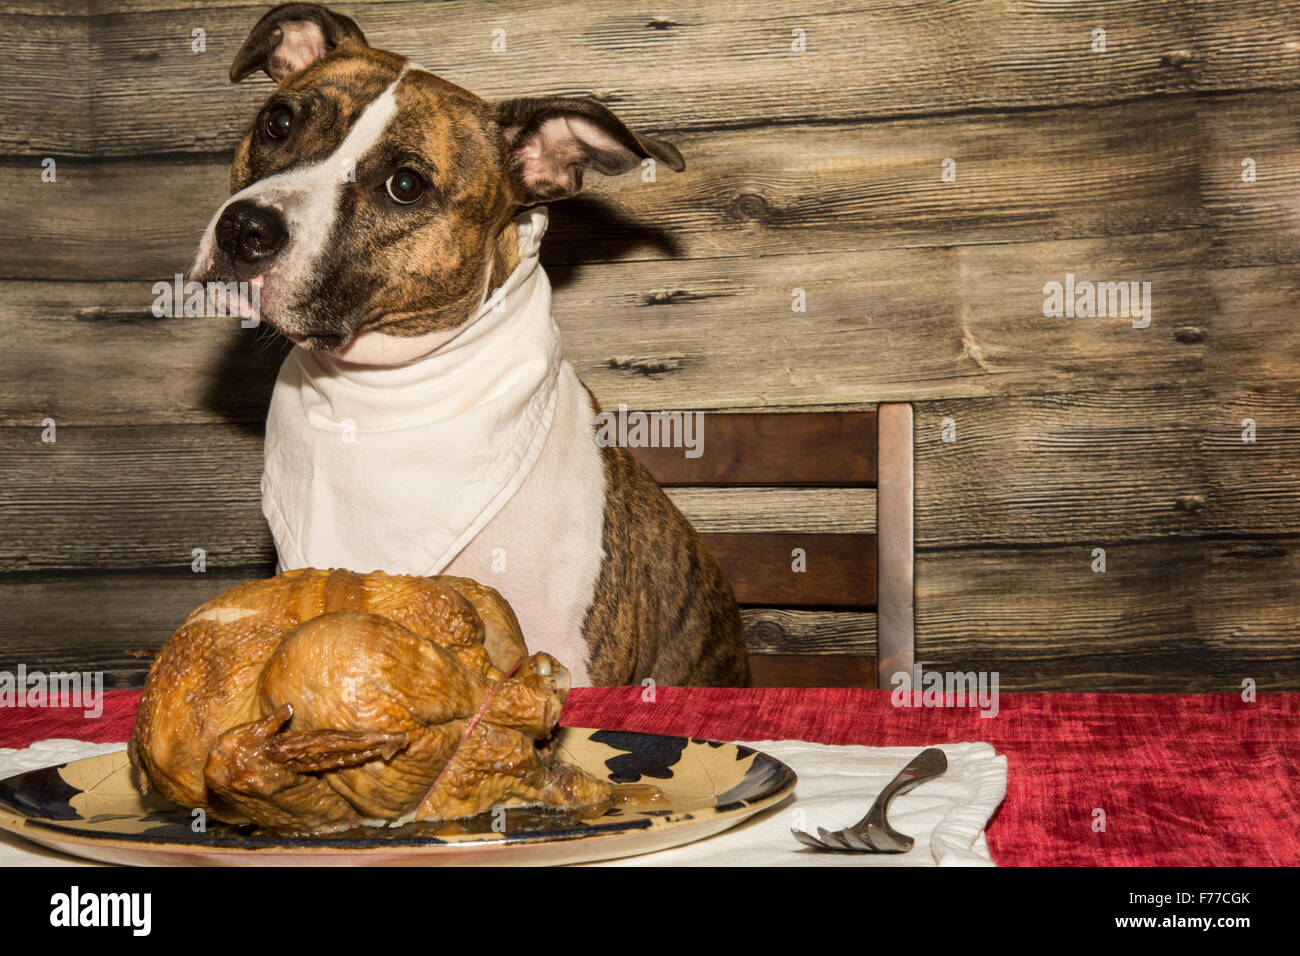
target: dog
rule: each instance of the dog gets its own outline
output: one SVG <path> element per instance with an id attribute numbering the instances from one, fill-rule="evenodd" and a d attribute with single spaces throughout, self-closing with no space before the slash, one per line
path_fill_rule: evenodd
<path id="1" fill-rule="evenodd" d="M 575 195 L 589 170 L 612 176 L 652 162 L 680 172 L 685 162 L 672 144 L 633 132 L 602 104 L 582 98 L 522 98 L 490 103 L 398 55 L 371 47 L 353 20 L 312 3 L 274 7 L 255 25 L 230 68 L 235 83 L 262 69 L 277 85 L 235 150 L 230 198 L 212 215 L 188 278 L 206 285 L 219 305 L 268 325 L 295 343 L 277 378 L 268 415 L 262 505 L 275 539 L 279 572 L 303 566 L 473 578 L 498 589 L 514 609 L 531 651 L 545 650 L 569 666 L 575 684 L 748 685 L 751 681 L 740 614 L 732 588 L 695 530 L 630 453 L 598 436 L 599 405 L 562 356 L 545 273 L 536 261 L 549 203 Z"/>

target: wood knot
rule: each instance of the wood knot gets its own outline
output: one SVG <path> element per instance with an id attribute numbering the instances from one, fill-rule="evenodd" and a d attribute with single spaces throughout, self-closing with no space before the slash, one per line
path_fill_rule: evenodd
<path id="1" fill-rule="evenodd" d="M 684 355 L 677 354 L 657 357 L 623 356 L 616 356 L 607 360 L 606 364 L 609 369 L 620 371 L 629 371 L 637 375 L 650 376 L 677 371 L 684 367 L 687 359 Z"/>
<path id="2" fill-rule="evenodd" d="M 668 18 L 658 17 L 654 17 L 646 24 L 647 28 L 659 30 L 665 30 L 680 24 Z"/>
<path id="3" fill-rule="evenodd" d="M 1175 329 L 1174 336 L 1175 340 L 1182 343 L 1196 343 L 1204 341 L 1204 331 L 1199 328 L 1191 326 L 1186 326 Z"/>
<path id="4" fill-rule="evenodd" d="M 770 209 L 768 202 L 761 195 L 751 192 L 746 192 L 736 196 L 729 202 L 727 212 L 729 217 L 736 220 L 759 220 L 766 217 Z"/>
<path id="5" fill-rule="evenodd" d="M 745 623 L 746 636 L 751 646 L 757 645 L 764 646 L 780 646 L 785 640 L 787 636 L 785 630 L 778 621 L 767 619 L 750 620 Z"/>
<path id="6" fill-rule="evenodd" d="M 98 306 L 79 308 L 76 313 L 76 317 L 79 321 L 131 323 L 138 322 L 156 322 L 161 320 L 153 315 L 151 311 L 138 309 L 114 309 Z"/>
<path id="7" fill-rule="evenodd" d="M 1206 505 L 1206 501 L 1204 495 L 1183 495 L 1175 498 L 1175 509 L 1186 512 L 1191 515 L 1199 515 L 1204 509 Z"/>
<path id="8" fill-rule="evenodd" d="M 681 302 L 703 300 L 705 296 L 680 289 L 674 290 L 661 290 L 650 293 L 642 297 L 642 305 L 669 305 Z"/>
<path id="9" fill-rule="evenodd" d="M 1191 50 L 1185 49 L 1179 49 L 1163 54 L 1160 59 L 1161 65 L 1176 68 L 1181 68 L 1194 61 L 1195 55 Z"/>

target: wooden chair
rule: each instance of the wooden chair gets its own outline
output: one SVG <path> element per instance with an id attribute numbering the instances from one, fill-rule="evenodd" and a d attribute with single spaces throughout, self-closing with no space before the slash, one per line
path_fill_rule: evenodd
<path id="1" fill-rule="evenodd" d="M 750 654 L 756 686 L 891 686 L 889 676 L 901 670 L 911 673 L 914 662 L 913 498 L 913 417 L 910 403 L 881 404 L 875 412 L 715 413 L 705 416 L 701 456 L 685 458 L 681 447 L 629 448 L 664 487 L 800 486 L 805 487 L 877 487 L 877 533 L 871 534 L 710 533 L 703 535 L 731 580 L 741 607 L 875 610 L 877 618 L 877 657 L 840 654 Z M 793 570 L 798 547 L 806 552 L 806 571 Z"/>

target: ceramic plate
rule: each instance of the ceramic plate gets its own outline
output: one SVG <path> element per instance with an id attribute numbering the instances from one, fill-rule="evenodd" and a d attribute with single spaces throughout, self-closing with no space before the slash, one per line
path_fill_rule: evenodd
<path id="1" fill-rule="evenodd" d="M 566 761 L 615 783 L 650 783 L 665 792 L 670 802 L 652 809 L 616 809 L 595 820 L 581 821 L 571 814 L 518 808 L 450 823 L 419 823 L 393 829 L 360 828 L 324 837 L 288 838 L 258 834 L 253 826 L 238 827 L 210 820 L 205 832 L 193 832 L 191 813 L 156 794 L 142 798 L 131 785 L 126 751 L 109 753 L 0 780 L 0 827 L 40 844 L 92 860 L 131 865 L 312 865 L 565 864 L 631 856 L 710 837 L 775 804 L 793 790 L 797 777 L 787 765 L 747 747 L 698 739 L 616 731 L 563 728 L 557 741 Z"/>

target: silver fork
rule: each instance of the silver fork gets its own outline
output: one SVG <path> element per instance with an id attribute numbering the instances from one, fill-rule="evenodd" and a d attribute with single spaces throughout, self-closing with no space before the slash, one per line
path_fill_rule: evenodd
<path id="1" fill-rule="evenodd" d="M 922 783 L 941 776 L 948 767 L 945 753 L 940 748 L 928 748 L 915 757 L 882 791 L 864 817 L 853 826 L 833 832 L 818 827 L 819 839 L 806 832 L 792 828 L 792 834 L 805 845 L 820 849 L 875 853 L 900 853 L 909 851 L 914 845 L 914 839 L 893 829 L 887 821 L 886 814 L 889 805 L 896 796 L 909 791 Z"/>

